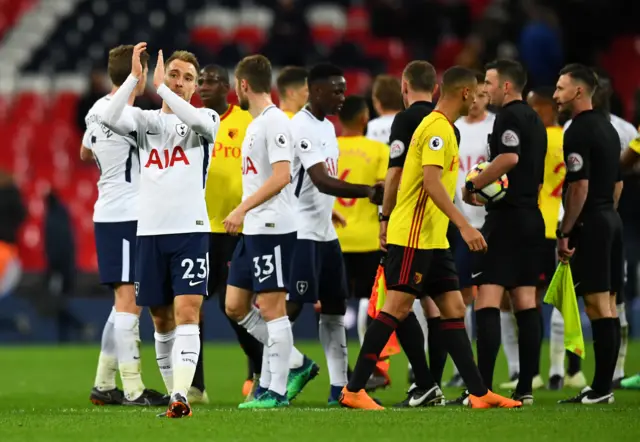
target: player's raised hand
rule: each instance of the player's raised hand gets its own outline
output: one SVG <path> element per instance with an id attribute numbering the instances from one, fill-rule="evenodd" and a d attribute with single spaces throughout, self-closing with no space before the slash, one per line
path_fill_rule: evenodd
<path id="1" fill-rule="evenodd" d="M 245 213 L 237 208 L 236 208 L 224 219 L 223 223 L 225 227 L 226 232 L 232 235 L 238 234 L 243 223 L 245 217 Z"/>
<path id="2" fill-rule="evenodd" d="M 460 230 L 461 236 L 467 244 L 470 250 L 474 252 L 484 252 L 487 248 L 487 244 L 481 232 L 470 225 L 468 225 Z"/>
<path id="3" fill-rule="evenodd" d="M 370 202 L 377 205 L 381 205 L 383 201 L 384 191 L 384 183 L 377 183 L 372 186 L 370 190 L 369 197 Z"/>
<path id="4" fill-rule="evenodd" d="M 132 64 L 131 75 L 139 79 L 142 77 L 143 69 L 140 58 L 141 54 L 146 50 L 147 46 L 147 42 L 140 42 L 134 46 L 132 57 Z"/>
<path id="5" fill-rule="evenodd" d="M 156 66 L 154 71 L 153 82 L 155 87 L 157 88 L 164 84 L 165 70 L 165 66 L 164 61 L 163 54 L 162 50 L 158 50 L 158 56 Z"/>
<path id="6" fill-rule="evenodd" d="M 483 206 L 483 204 L 478 201 L 475 193 L 470 193 L 466 187 L 462 187 L 462 198 L 465 203 L 475 206 Z"/>

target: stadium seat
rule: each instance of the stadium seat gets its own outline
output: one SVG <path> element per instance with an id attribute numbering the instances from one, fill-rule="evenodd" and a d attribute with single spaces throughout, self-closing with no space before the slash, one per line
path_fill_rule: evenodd
<path id="1" fill-rule="evenodd" d="M 342 38 L 344 34 L 344 29 L 339 29 L 331 25 L 313 25 L 311 28 L 312 39 L 315 45 L 320 47 L 323 51 L 327 51 L 329 49 L 334 47 Z"/>
<path id="2" fill-rule="evenodd" d="M 51 105 L 50 115 L 56 120 L 68 122 L 74 121 L 79 98 L 77 94 L 73 92 L 61 92 L 55 96 Z"/>
<path id="3" fill-rule="evenodd" d="M 199 26 L 193 29 L 190 34 L 190 39 L 191 43 L 197 44 L 216 52 L 228 41 L 228 33 L 224 30 L 219 28 Z"/>
<path id="4" fill-rule="evenodd" d="M 47 98 L 41 94 L 36 92 L 27 91 L 19 94 L 13 104 L 10 116 L 14 122 L 19 122 L 24 123 L 25 121 L 32 122 L 37 122 L 42 121 L 48 104 L 47 102 Z"/>
<path id="5" fill-rule="evenodd" d="M 362 94 L 366 92 L 371 84 L 371 76 L 367 72 L 358 70 L 347 70 L 344 72 L 346 83 L 347 81 L 347 87 L 349 91 L 349 94 Z"/>
<path id="6" fill-rule="evenodd" d="M 233 36 L 232 38 L 235 43 L 245 48 L 247 52 L 253 53 L 258 51 L 264 44 L 266 40 L 266 34 L 263 29 L 253 26 L 240 26 L 233 31 Z"/>

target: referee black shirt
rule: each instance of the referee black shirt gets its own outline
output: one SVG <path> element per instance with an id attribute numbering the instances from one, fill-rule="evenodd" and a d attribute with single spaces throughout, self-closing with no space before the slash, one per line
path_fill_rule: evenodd
<path id="1" fill-rule="evenodd" d="M 507 208 L 538 208 L 538 201 L 539 187 L 542 183 L 544 178 L 544 165 L 547 148 L 547 133 L 543 123 L 539 116 L 525 101 L 517 100 L 508 103 L 498 111 L 489 141 L 489 157 L 492 162 L 498 155 L 508 153 L 516 153 L 519 158 L 517 165 L 507 173 L 509 187 L 504 198 L 498 201 L 488 203 L 486 207 L 488 211 Z"/>
<path id="2" fill-rule="evenodd" d="M 566 185 L 579 180 L 589 180 L 589 190 L 581 214 L 605 210 L 614 210 L 613 196 L 616 183 L 622 180 L 620 165 L 620 141 L 618 133 L 604 114 L 595 110 L 586 110 L 574 117 L 572 123 L 566 131 L 563 139 L 564 158 L 567 169 L 565 181 Z"/>
<path id="3" fill-rule="evenodd" d="M 407 108 L 396 115 L 392 123 L 389 142 L 390 150 L 389 168 L 396 167 L 403 168 L 405 161 L 407 152 L 414 132 L 425 117 L 433 111 L 434 106 L 431 102 L 423 101 L 416 101 Z"/>

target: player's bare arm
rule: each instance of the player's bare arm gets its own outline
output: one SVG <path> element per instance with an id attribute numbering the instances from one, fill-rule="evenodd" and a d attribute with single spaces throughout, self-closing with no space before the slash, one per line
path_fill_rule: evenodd
<path id="1" fill-rule="evenodd" d="M 93 160 L 94 157 L 92 151 L 83 145 L 81 145 L 80 153 L 80 157 L 81 161 L 87 162 Z"/>
<path id="2" fill-rule="evenodd" d="M 291 165 L 289 161 L 280 161 L 272 164 L 272 174 L 256 192 L 247 198 L 225 218 L 224 223 L 226 231 L 231 234 L 237 234 L 244 221 L 246 213 L 252 209 L 259 206 L 276 195 L 290 183 Z"/>
<path id="3" fill-rule="evenodd" d="M 581 212 L 588 195 L 589 182 L 586 178 L 569 183 L 566 191 L 565 208 L 565 214 L 560 226 L 560 232 L 567 233 L 572 231 Z M 558 254 L 561 260 L 565 260 L 572 256 L 575 250 L 569 248 L 568 237 L 558 238 Z"/>
<path id="4" fill-rule="evenodd" d="M 617 182 L 616 183 L 614 189 L 614 207 L 616 211 L 618 208 L 619 201 L 623 190 L 624 185 L 622 180 L 621 180 Z"/>
<path id="5" fill-rule="evenodd" d="M 472 251 L 482 251 L 486 250 L 487 246 L 485 239 L 479 231 L 471 226 L 464 216 L 455 206 L 441 181 L 442 175 L 442 168 L 434 165 L 427 165 L 423 167 L 423 187 L 425 191 L 435 204 L 456 226 L 460 231 L 463 238 Z"/>
<path id="6" fill-rule="evenodd" d="M 211 110 L 198 109 L 193 106 L 187 101 L 172 91 L 165 83 L 165 77 L 174 75 L 181 76 L 181 81 L 186 82 L 197 82 L 197 72 L 176 72 L 166 72 L 162 49 L 159 50 L 156 66 L 154 71 L 153 82 L 158 94 L 164 101 L 175 115 L 185 124 L 210 142 L 214 142 L 218 124 L 220 120 L 216 112 Z"/>
<path id="7" fill-rule="evenodd" d="M 320 192 L 333 196 L 345 198 L 368 198 L 374 204 L 381 204 L 383 195 L 384 186 L 379 184 L 371 186 L 350 183 L 331 177 L 327 171 L 326 164 L 323 162 L 316 164 L 307 170 L 307 172 L 313 183 L 317 187 Z"/>
<path id="8" fill-rule="evenodd" d="M 334 225 L 334 226 L 341 227 L 343 228 L 347 226 L 347 222 L 346 218 L 339 213 L 339 212 L 334 209 L 332 211 L 332 221 Z"/>

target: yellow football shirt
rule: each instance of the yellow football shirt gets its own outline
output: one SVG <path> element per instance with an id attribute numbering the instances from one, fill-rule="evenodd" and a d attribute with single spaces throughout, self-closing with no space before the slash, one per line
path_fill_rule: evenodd
<path id="1" fill-rule="evenodd" d="M 206 182 L 205 191 L 205 196 L 212 233 L 225 233 L 223 222 L 227 215 L 241 203 L 242 197 L 242 165 L 241 148 L 247 127 L 252 120 L 251 114 L 234 105 L 230 105 L 227 111 L 222 115 L 219 129 L 215 142 Z"/>
<path id="2" fill-rule="evenodd" d="M 388 227 L 387 240 L 390 244 L 419 249 L 446 249 L 450 247 L 447 238 L 449 219 L 430 199 L 423 187 L 423 167 L 430 165 L 442 167 L 441 180 L 452 201 L 454 196 L 459 165 L 459 148 L 453 124 L 440 112 L 434 111 L 424 118 L 414 133 L 408 150 L 397 198 L 397 203 L 391 215 Z"/>
<path id="3" fill-rule="evenodd" d="M 629 147 L 630 148 L 634 151 L 640 155 L 640 137 L 636 138 L 630 142 Z"/>
<path id="4" fill-rule="evenodd" d="M 545 237 L 551 239 L 555 239 L 558 226 L 559 219 L 562 201 L 563 185 L 566 173 L 566 168 L 563 155 L 563 129 L 559 126 L 547 127 L 548 146 L 545 160 L 543 184 L 539 197 L 539 205 L 545 224 Z"/>
<path id="5" fill-rule="evenodd" d="M 288 116 L 291 120 L 295 114 L 295 113 L 288 111 L 283 111 L 287 117 Z"/>
<path id="6" fill-rule="evenodd" d="M 350 136 L 348 137 L 338 137 L 338 145 L 340 154 L 338 165 L 338 177 L 342 180 L 355 184 L 372 185 L 385 180 L 389 156 L 389 148 L 386 144 L 369 139 L 364 136 Z M 344 253 L 370 252 L 379 250 L 379 230 L 378 207 L 365 198 L 337 198 L 333 208 L 346 218 L 347 225 L 336 229 L 341 247 Z"/>

